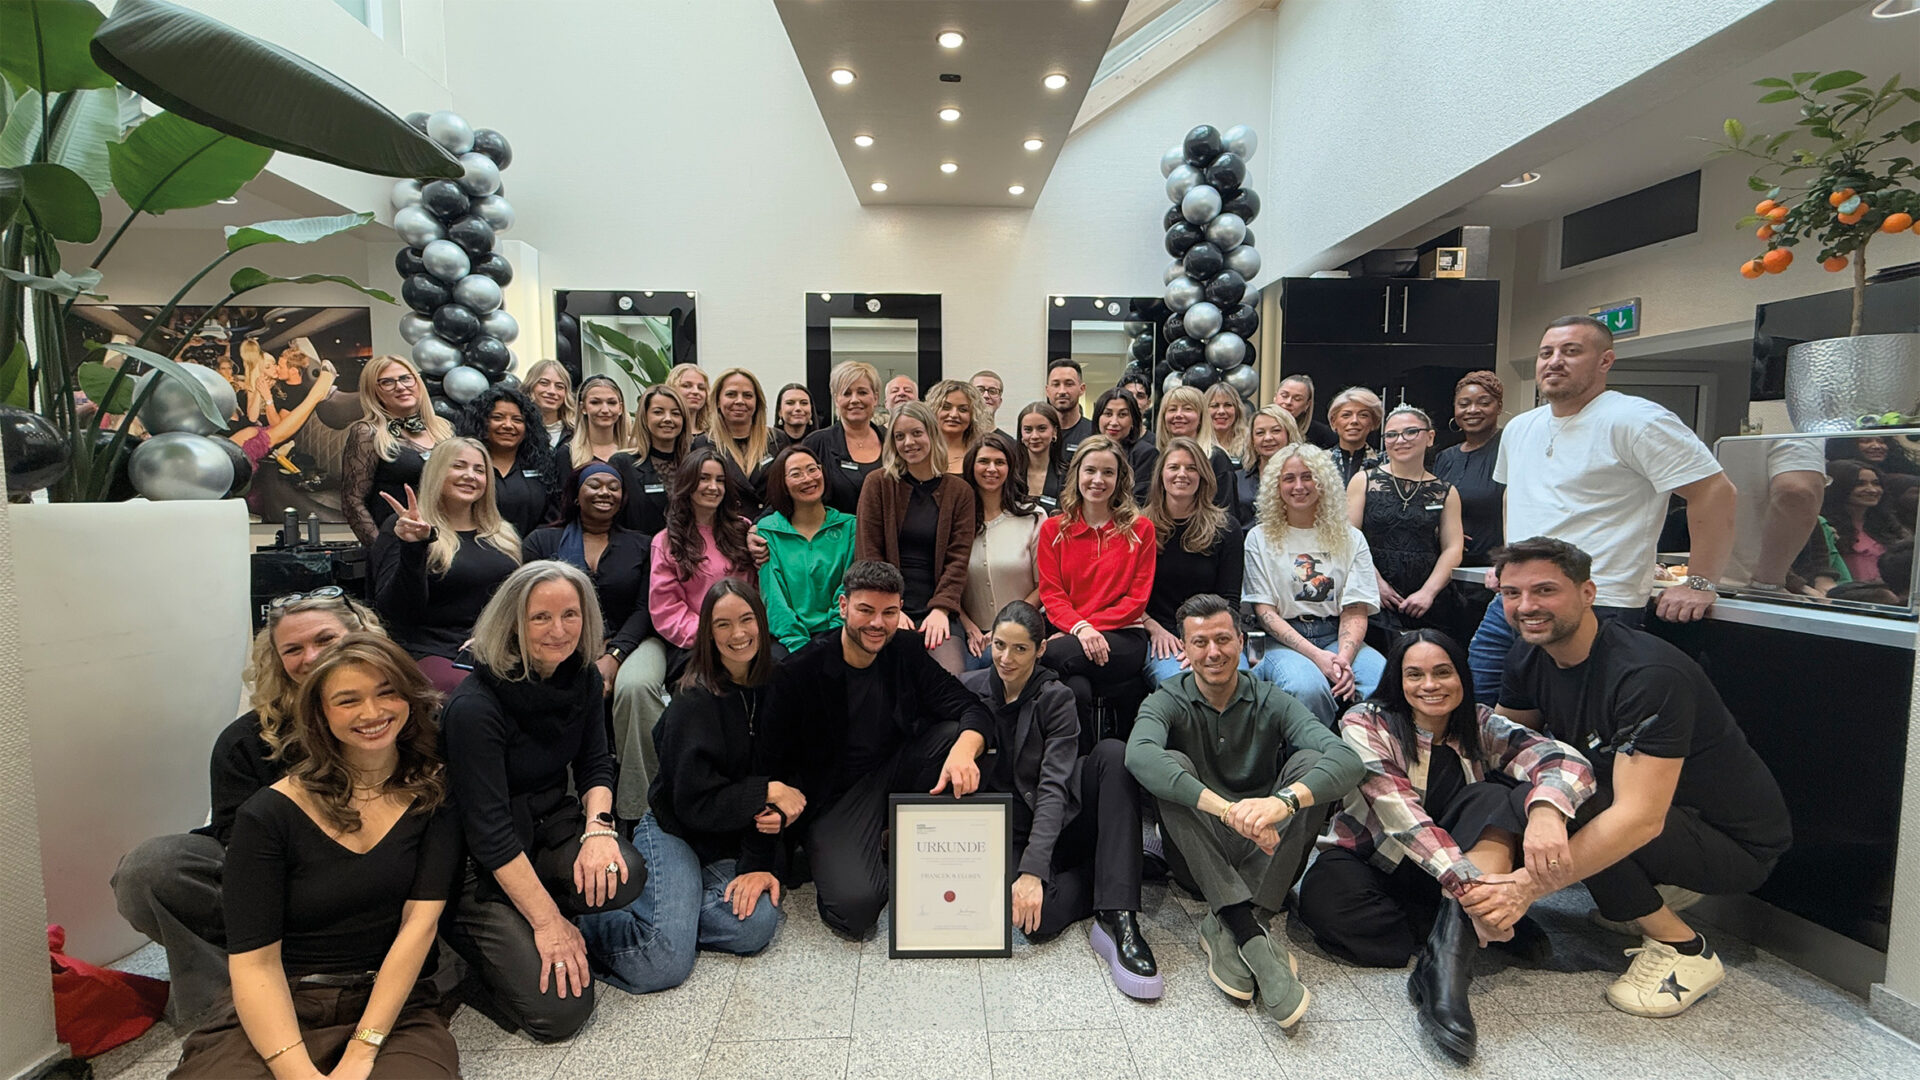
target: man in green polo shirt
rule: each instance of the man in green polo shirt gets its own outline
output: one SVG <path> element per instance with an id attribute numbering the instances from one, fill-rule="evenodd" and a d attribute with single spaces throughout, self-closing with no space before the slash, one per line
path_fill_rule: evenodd
<path id="1" fill-rule="evenodd" d="M 1158 800 L 1170 861 L 1183 864 L 1212 910 L 1199 927 L 1210 978 L 1225 993 L 1240 1000 L 1253 999 L 1283 1027 L 1291 1027 L 1306 1012 L 1311 996 L 1297 979 L 1297 962 L 1281 939 L 1264 931 L 1255 907 L 1277 913 L 1303 867 L 1306 853 L 1331 809 L 1364 777 L 1360 757 L 1289 694 L 1238 669 L 1243 643 L 1232 606 L 1220 596 L 1200 593 L 1182 604 L 1176 616 L 1192 671 L 1167 681 L 1141 706 L 1129 743 L 1125 764 L 1140 784 Z"/>

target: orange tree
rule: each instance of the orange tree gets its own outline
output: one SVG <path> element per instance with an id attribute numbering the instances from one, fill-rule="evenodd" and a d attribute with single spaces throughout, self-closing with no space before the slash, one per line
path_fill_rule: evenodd
<path id="1" fill-rule="evenodd" d="M 1779 133 L 1749 133 L 1739 119 L 1726 119 L 1716 155 L 1737 154 L 1757 159 L 1749 186 L 1764 197 L 1735 227 L 1753 229 L 1766 246 L 1762 253 L 1742 263 L 1739 271 L 1749 279 L 1784 271 L 1794 260 L 1794 248 L 1804 242 L 1818 245 L 1817 259 L 1829 272 L 1853 268 L 1853 298 L 1850 335 L 1859 335 L 1866 280 L 1866 247 L 1876 234 L 1920 230 L 1920 192 L 1914 188 L 1920 173 L 1912 159 L 1889 152 L 1920 141 L 1920 120 L 1876 131 L 1884 114 L 1907 101 L 1920 102 L 1920 88 L 1902 87 L 1897 73 L 1876 92 L 1861 87 L 1867 76 L 1855 71 L 1826 72 L 1796 72 L 1789 78 L 1762 78 L 1753 85 L 1766 89 L 1759 104 L 1799 103 L 1800 119 Z"/>

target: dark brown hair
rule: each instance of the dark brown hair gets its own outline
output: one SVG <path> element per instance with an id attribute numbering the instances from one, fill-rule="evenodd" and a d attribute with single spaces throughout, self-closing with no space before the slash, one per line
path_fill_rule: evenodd
<path id="1" fill-rule="evenodd" d="M 697 632 L 691 645 L 685 670 L 679 681 L 679 689 L 704 689 L 717 695 L 729 692 L 737 687 L 758 687 L 771 680 L 773 669 L 770 646 L 772 638 L 765 606 L 757 590 L 750 585 L 733 578 L 722 578 L 710 587 L 702 602 Z M 748 605 L 758 628 L 758 646 L 744 683 L 735 683 L 722 660 L 712 634 L 713 612 L 719 601 L 728 595 L 741 597 Z"/>
<path id="2" fill-rule="evenodd" d="M 774 458 L 766 473 L 767 505 L 774 510 L 790 520 L 796 505 L 786 480 L 786 469 L 789 459 L 797 455 L 807 456 L 824 469 L 817 454 L 802 444 L 795 443 L 780 451 Z M 826 493 L 823 486 L 823 498 Z"/>
<path id="3" fill-rule="evenodd" d="M 976 520 L 984 525 L 984 506 L 975 477 L 975 468 L 981 449 L 994 448 L 1008 459 L 1008 475 L 1001 492 L 1001 506 L 1003 511 L 1016 517 L 1028 517 L 1038 513 L 1038 508 L 1027 489 L 1028 458 L 1023 444 L 996 430 L 991 430 L 968 450 L 963 463 L 962 475 L 974 492 Z"/>
<path id="4" fill-rule="evenodd" d="M 1581 585 L 1591 580 L 1592 557 L 1576 546 L 1562 540 L 1543 536 L 1537 536 L 1498 547 L 1490 554 L 1497 575 L 1508 565 L 1538 561 L 1550 562 L 1576 585 Z"/>
<path id="5" fill-rule="evenodd" d="M 715 547 L 731 563 L 731 572 L 746 573 L 754 567 L 747 546 L 748 528 L 741 494 L 727 471 L 724 459 L 711 446 L 703 445 L 687 452 L 675 466 L 667 510 L 668 549 L 676 564 L 677 580 L 688 581 L 707 557 L 691 501 L 705 463 L 712 462 L 722 469 L 723 498 L 712 523 Z"/>
<path id="6" fill-rule="evenodd" d="M 409 709 L 406 722 L 396 740 L 399 761 L 384 785 L 383 794 L 410 794 L 414 800 L 409 812 L 428 812 L 439 806 L 446 796 L 446 773 L 437 751 L 437 715 L 441 698 L 407 653 L 389 639 L 376 633 L 354 632 L 334 643 L 307 673 L 296 702 L 293 729 L 288 739 L 301 754 L 287 775 L 314 796 L 327 823 L 342 833 L 357 833 L 363 821 L 352 803 L 352 774 L 341 747 L 330 728 L 325 707 L 326 687 L 334 673 L 352 665 L 370 668 L 404 698 Z"/>
<path id="7" fill-rule="evenodd" d="M 1560 316 L 1549 322 L 1543 331 L 1571 327 L 1580 327 L 1595 333 L 1600 339 L 1605 349 L 1612 349 L 1614 344 L 1614 336 L 1610 328 L 1604 323 L 1590 315 L 1572 314 Z"/>

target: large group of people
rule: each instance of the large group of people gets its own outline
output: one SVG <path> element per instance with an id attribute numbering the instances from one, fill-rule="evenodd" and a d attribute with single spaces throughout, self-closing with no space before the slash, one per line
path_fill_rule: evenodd
<path id="1" fill-rule="evenodd" d="M 1663 408 L 1605 390 L 1611 336 L 1592 318 L 1566 317 L 1546 330 L 1536 369 L 1544 404 L 1500 430 L 1501 382 L 1488 371 L 1462 378 L 1449 406 L 1463 441 L 1437 456 L 1430 413 L 1347 387 L 1315 418 L 1312 381 L 1290 375 L 1269 407 L 1176 387 L 1149 416 L 1139 379 L 1087 397 L 1079 364 L 1052 360 L 1039 399 L 998 425 L 1006 384 L 994 371 L 915 390 L 854 360 L 833 369 L 829 425 L 797 384 L 769 402 L 752 372 L 677 367 L 629 408 L 620 382 L 546 363 L 479 398 L 454 435 L 405 358 L 369 362 L 349 481 L 349 524 L 373 552 L 370 606 L 334 587 L 273 600 L 248 668 L 252 710 L 224 730 L 213 752 L 212 824 L 129 853 L 113 883 L 122 913 L 168 952 L 175 1023 L 193 1029 L 175 1076 L 458 1075 L 447 994 L 540 1041 L 569 1038 L 592 1013 L 596 979 L 635 994 L 678 985 L 704 949 L 752 955 L 776 939 L 787 889 L 811 880 L 823 923 L 853 938 L 870 933 L 890 899 L 885 837 L 891 794 L 1011 795 L 1010 920 L 1027 937 L 1048 938 L 1080 922 L 1120 991 L 1147 1000 L 1165 990 L 1139 911 L 1149 862 L 1206 902 L 1198 942 L 1217 988 L 1291 1027 L 1312 1002 L 1276 916 L 1288 908 L 1331 954 L 1360 965 L 1413 966 L 1408 990 L 1432 1039 L 1463 1058 L 1476 1048 L 1468 984 L 1478 947 L 1549 948 L 1526 912 L 1541 896 L 1584 880 L 1603 919 L 1643 939 L 1606 1000 L 1637 1016 L 1673 1016 L 1725 977 L 1712 948 L 1679 914 L 1690 897 L 1755 888 L 1790 841 L 1781 793 L 1696 664 L 1640 627 L 1668 494 L 1686 498 L 1695 577 L 1661 594 L 1659 617 L 1700 618 L 1731 544 L 1733 488 L 1697 439 Z M 1837 497 L 1841 559 L 1887 555 L 1864 480 Z M 1453 581 L 1460 565 L 1487 565 L 1484 586 Z"/>

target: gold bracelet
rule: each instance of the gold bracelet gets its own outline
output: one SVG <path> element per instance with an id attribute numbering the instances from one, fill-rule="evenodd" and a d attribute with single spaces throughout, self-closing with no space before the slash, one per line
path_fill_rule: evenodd
<path id="1" fill-rule="evenodd" d="M 263 1063 L 269 1063 L 293 1049 L 303 1044 L 304 1039 L 299 1039 L 263 1057 Z"/>

